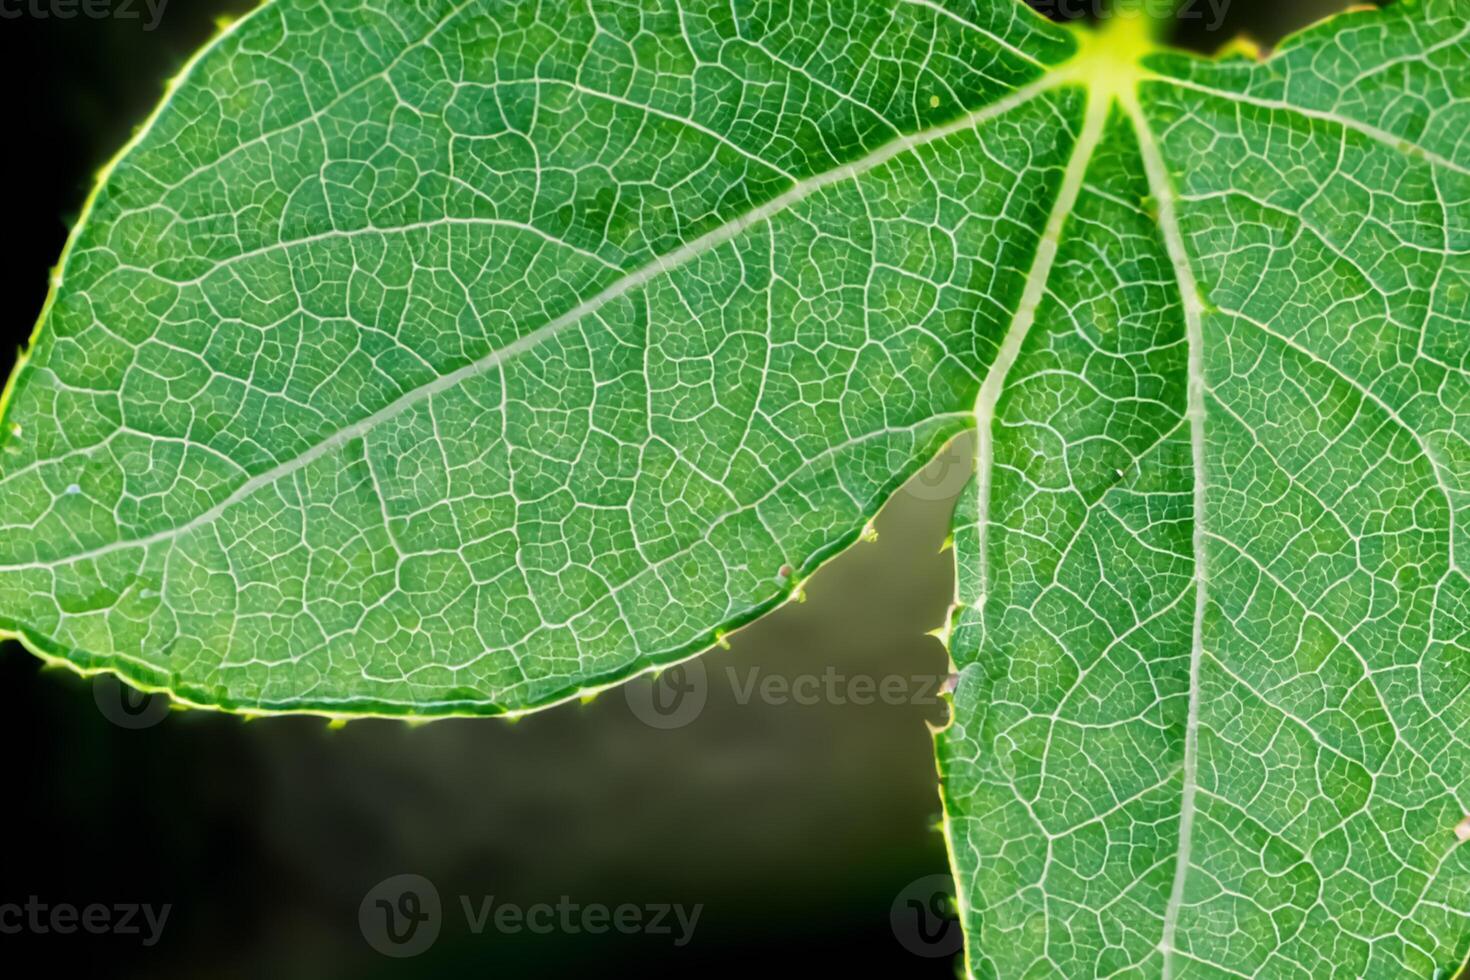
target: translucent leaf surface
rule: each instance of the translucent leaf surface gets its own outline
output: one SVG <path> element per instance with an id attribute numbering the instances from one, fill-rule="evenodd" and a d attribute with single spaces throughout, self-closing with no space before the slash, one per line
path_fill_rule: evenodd
<path id="1" fill-rule="evenodd" d="M 971 971 L 980 976 L 1431 976 L 1456 965 L 1470 940 L 1470 862 L 1454 831 L 1470 804 L 1470 444 L 1470 29 L 1464 0 L 1430 0 L 1344 15 L 1293 38 L 1269 59 L 1201 59 L 1157 49 L 1131 20 L 1091 35 L 1052 26 L 1010 0 L 632 3 L 271 0 L 200 53 L 101 182 L 69 245 L 32 348 L 7 390 L 0 456 L 0 623 L 38 653 L 208 707 L 424 716 L 525 712 L 688 655 L 789 597 L 812 570 L 856 538 L 888 495 L 958 432 L 977 429 L 977 476 L 955 515 L 958 598 L 947 638 L 961 681 L 937 751 Z"/>

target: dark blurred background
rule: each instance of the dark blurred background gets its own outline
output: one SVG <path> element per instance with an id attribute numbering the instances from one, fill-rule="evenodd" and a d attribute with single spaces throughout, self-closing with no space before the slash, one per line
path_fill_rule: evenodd
<path id="1" fill-rule="evenodd" d="M 955 975 L 954 932 L 917 916 L 946 867 L 929 729 L 945 715 L 933 692 L 947 665 L 944 650 L 926 631 L 940 625 L 952 590 L 949 555 L 940 553 L 952 499 L 967 475 L 963 446 L 944 457 L 888 506 L 877 522 L 878 541 L 859 545 L 810 582 L 807 602 L 778 611 L 686 671 L 671 672 L 657 691 L 649 679 L 516 722 L 457 720 L 418 726 L 363 720 L 334 731 L 318 718 L 251 721 L 206 712 L 179 712 L 41 664 L 12 642 L 0 648 L 0 759 L 0 903 L 171 905 L 161 936 L 72 933 L 0 934 L 0 974 L 31 975 L 25 961 L 85 975 L 336 977 L 496 974 L 538 978 L 627 968 L 647 977 L 728 968 L 799 976 L 861 968 L 916 978 Z M 216 18 L 248 11 L 251 0 L 170 0 L 155 20 L 145 0 L 132 0 L 136 18 L 35 17 L 29 0 L 0 0 L 0 124 L 5 192 L 0 237 L 7 286 L 0 298 L 7 353 L 25 341 L 44 298 L 48 275 L 95 174 L 160 97 L 163 83 L 216 29 Z M 689 942 L 671 914 L 672 933 L 473 931 L 460 902 L 519 905 L 702 907 Z M 378 954 L 360 925 L 359 908 L 380 881 L 399 874 L 419 874 L 435 886 L 444 910 L 438 941 L 411 959 Z M 1228 0 L 1222 24 L 1212 14 L 1223 0 L 1194 0 L 1202 15 L 1180 26 L 1179 42 L 1209 52 L 1243 30 L 1267 43 L 1342 6 L 1342 0 Z M 1037 0 L 1044 13 L 1079 11 L 1096 0 Z"/>

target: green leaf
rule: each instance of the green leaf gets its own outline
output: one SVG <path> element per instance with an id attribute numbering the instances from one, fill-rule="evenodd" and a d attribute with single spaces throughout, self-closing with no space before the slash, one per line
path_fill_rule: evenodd
<path id="1" fill-rule="evenodd" d="M 1293 38 L 1269 59 L 1202 59 L 1157 48 L 1126 18 L 1095 35 L 1052 26 L 1010 0 L 614 3 L 271 0 L 200 53 L 97 188 L 67 248 L 32 347 L 6 392 L 0 447 L 0 624 L 39 654 L 211 708 L 428 717 L 529 711 L 690 655 L 793 595 L 815 568 L 854 540 L 891 492 L 957 433 L 977 429 L 977 477 L 956 511 L 957 604 L 946 636 L 961 680 L 937 754 L 971 972 L 979 976 L 1431 976 L 1452 969 L 1470 944 L 1470 856 L 1455 832 L 1470 805 L 1470 339 L 1470 32 L 1463 0 L 1430 0 L 1344 15 Z"/>
<path id="2" fill-rule="evenodd" d="M 1102 62 L 1118 50 L 1101 39 L 1092 101 L 1021 304 L 978 398 L 979 476 L 956 516 L 958 595 L 949 648 L 960 673 L 953 724 L 937 740 L 948 829 L 972 971 L 979 976 L 1449 977 L 1470 943 L 1470 855 L 1455 831 L 1470 806 L 1470 589 L 1470 390 L 1466 343 L 1470 326 L 1470 35 L 1463 4 L 1428 4 L 1348 15 L 1291 39 L 1267 63 L 1151 55 L 1134 72 Z"/>

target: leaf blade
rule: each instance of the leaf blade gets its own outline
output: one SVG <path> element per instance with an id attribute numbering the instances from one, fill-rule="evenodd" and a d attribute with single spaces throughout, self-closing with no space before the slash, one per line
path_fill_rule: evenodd
<path id="1" fill-rule="evenodd" d="M 953 726 L 938 739 L 949 833 L 975 974 L 1016 976 L 1050 968 L 1068 975 L 1449 975 L 1464 953 L 1467 865 L 1454 831 L 1467 805 L 1455 731 L 1464 689 L 1457 518 L 1462 371 L 1439 353 L 1464 328 L 1451 296 L 1466 267 L 1457 245 L 1465 197 L 1455 128 L 1467 94 L 1439 74 L 1438 64 L 1465 57 L 1465 29 L 1446 3 L 1349 14 L 1295 37 L 1266 63 L 1152 55 L 1146 77 L 1124 98 L 1137 144 L 1122 175 L 1090 177 L 1116 214 L 1075 229 L 1070 247 L 1107 269 L 1133 273 L 1132 287 L 1103 290 L 1051 282 L 1051 335 L 1019 360 L 1014 395 L 1050 382 L 1050 396 L 1016 406 L 994 438 L 1012 443 L 988 557 L 974 507 L 962 512 L 956 539 L 961 589 L 951 650 L 962 671 Z M 1138 413 L 1124 407 L 1150 391 L 1142 365 L 1121 373 L 1124 390 L 1101 396 L 1103 325 L 1132 320 L 1132 362 L 1159 348 L 1146 317 L 1169 311 L 1197 366 L 1169 370 L 1191 384 L 1164 392 L 1164 418 L 1191 421 L 1192 439 L 1173 438 L 1173 462 L 1135 457 L 1112 432 L 1139 437 Z M 966 567 L 1004 568 L 1003 586 L 989 597 Z M 1020 434 L 1028 426 L 1053 433 L 1040 462 Z M 1153 282 L 1175 283 L 1173 301 L 1149 299 Z M 1138 243 L 1152 241 L 1153 264 L 1140 264 Z M 1105 228 L 1133 230 L 1133 247 Z M 1097 309 L 1104 292 L 1123 309 Z"/>
<path id="2" fill-rule="evenodd" d="M 963 423 L 968 379 L 986 344 L 961 331 L 971 314 L 950 296 L 926 323 L 870 329 L 863 291 L 914 292 L 904 253 L 861 276 L 884 249 L 907 248 L 904 208 L 939 209 L 929 166 L 1005 188 L 1033 154 L 1008 121 L 1013 168 L 980 151 L 991 174 L 966 174 L 952 143 L 1014 110 L 1051 116 L 1033 65 L 983 31 L 918 3 L 855 21 L 834 10 L 833 31 L 813 46 L 798 24 L 725 23 L 718 9 L 657 12 L 673 55 L 599 49 L 620 27 L 608 13 L 593 37 L 567 12 L 516 7 L 512 30 L 473 5 L 369 9 L 330 41 L 334 78 L 262 58 L 306 31 L 321 4 L 280 2 L 263 7 L 175 96 L 193 100 L 160 123 L 115 172 L 67 270 L 70 280 L 19 386 L 13 416 L 24 421 L 0 484 L 29 535 L 7 535 L 12 624 L 87 667 L 110 667 L 194 702 L 260 710 L 506 712 L 544 704 L 692 652 L 791 594 L 781 565 L 803 576 L 860 530 L 884 497 Z M 576 175 L 612 173 L 610 187 L 635 199 L 645 172 L 672 206 L 638 223 L 579 186 L 561 188 L 574 214 L 548 208 L 564 144 L 615 130 L 637 112 L 637 142 L 592 148 Z M 785 113 L 772 133 L 751 126 L 763 103 L 726 105 L 699 52 L 728 72 L 731 49 L 742 52 L 745 87 L 784 99 L 800 84 L 810 114 Z M 850 56 L 854 48 L 897 57 L 902 76 L 922 77 L 930 60 L 963 65 L 964 93 L 937 109 Z M 953 282 L 921 286 L 937 293 L 1008 275 L 977 240 L 916 261 L 947 261 Z M 1066 36 L 1000 8 L 977 18 L 1060 56 Z M 193 148 L 179 139 L 227 101 L 247 109 L 240 131 Z M 833 79 L 787 66 L 837 44 L 846 58 Z M 839 264 L 832 280 L 784 270 L 778 250 Z M 534 174 L 464 169 L 488 159 L 515 162 L 522 143 L 533 144 Z M 461 58 L 453 90 L 435 90 L 428 55 Z M 409 148 L 445 172 L 420 164 L 411 202 L 396 183 Z M 886 408 L 869 382 L 844 377 L 856 365 L 908 400 Z M 403 92 L 440 111 L 433 126 L 404 119 Z M 680 337 L 691 317 L 726 321 L 728 335 Z M 821 210 L 878 211 L 895 209 L 884 221 L 831 221 Z M 493 180 L 494 195 L 464 193 L 455 167 Z M 525 43 L 546 40 L 552 52 L 521 66 Z M 264 174 L 271 207 L 264 215 L 241 200 L 260 193 Z M 80 415 L 102 421 L 63 432 L 55 419 Z M 398 29 L 397 45 L 360 44 Z M 224 214 L 238 234 L 210 236 Z M 116 298 L 98 319 L 92 297 Z M 496 66 L 489 85 L 471 66 Z M 749 446 L 719 446 L 738 432 Z"/>

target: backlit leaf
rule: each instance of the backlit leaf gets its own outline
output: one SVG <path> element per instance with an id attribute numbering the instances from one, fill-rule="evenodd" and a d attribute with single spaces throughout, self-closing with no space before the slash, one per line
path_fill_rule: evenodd
<path id="1" fill-rule="evenodd" d="M 1204 59 L 1159 49 L 1133 19 L 1091 33 L 1053 26 L 1011 0 L 827 0 L 823 2 L 271 0 L 201 51 L 99 185 L 67 249 L 32 347 L 7 389 L 0 443 L 0 625 L 42 655 L 211 708 L 428 717 L 530 711 L 691 655 L 791 596 L 816 567 L 855 540 L 886 498 L 957 433 L 977 430 L 977 476 L 956 510 L 957 601 L 946 639 L 961 680 L 937 751 L 970 970 L 978 976 L 1446 976 L 1470 946 L 1470 857 L 1456 836 L 1470 797 L 1470 11 L 1463 0 L 1423 0 L 1343 15 L 1292 38 L 1268 59 Z"/>

